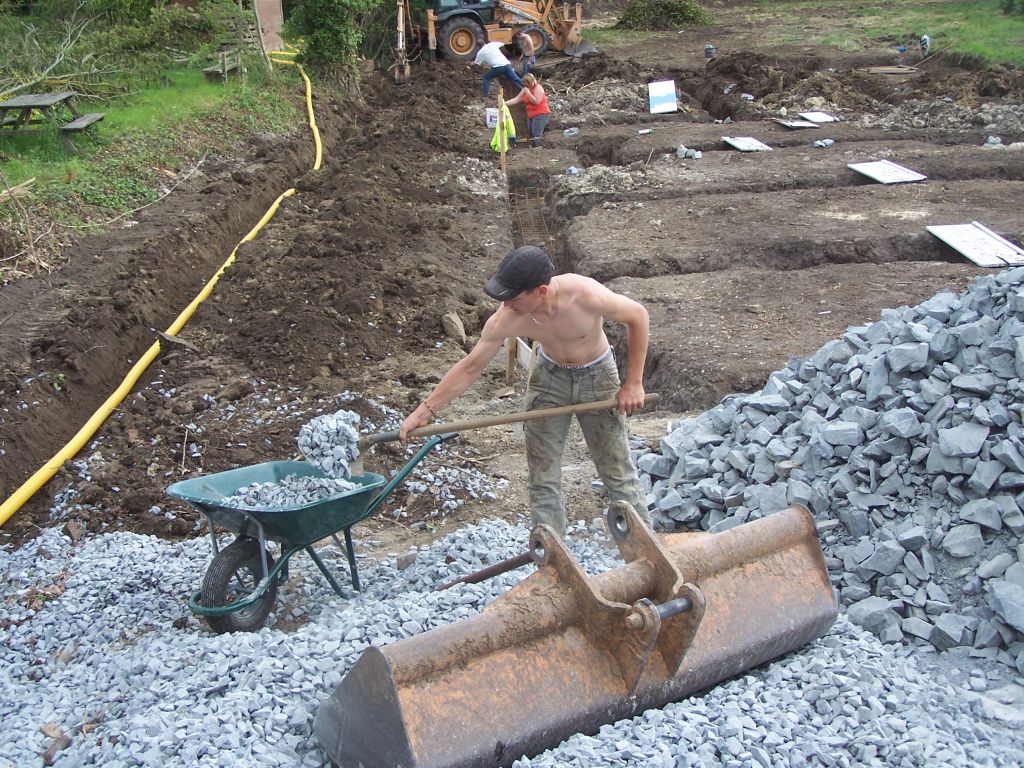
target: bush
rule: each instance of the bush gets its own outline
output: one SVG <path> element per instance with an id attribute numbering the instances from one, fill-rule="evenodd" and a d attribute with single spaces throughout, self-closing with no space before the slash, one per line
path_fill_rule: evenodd
<path id="1" fill-rule="evenodd" d="M 346 75 L 354 71 L 363 38 L 363 27 L 373 15 L 378 6 L 382 4 L 381 0 L 298 0 L 286 25 L 286 32 L 289 36 L 304 38 L 305 42 L 302 61 L 326 74 L 332 73 Z"/>
<path id="2" fill-rule="evenodd" d="M 214 32 L 214 27 L 209 18 L 177 5 L 149 9 L 146 20 L 137 23 L 117 25 L 96 33 L 93 43 L 96 49 L 113 52 L 140 52 L 153 49 L 160 50 L 169 47 L 181 50 L 192 50 L 210 39 Z"/>
<path id="3" fill-rule="evenodd" d="M 116 24 L 120 23 L 143 22 L 147 19 L 153 6 L 152 0 L 86 0 L 84 12 L 91 17 L 100 17 L 108 22 Z M 53 0 L 58 4 L 63 0 Z"/>
<path id="4" fill-rule="evenodd" d="M 1024 0 L 999 0 L 999 7 L 1004 14 L 1024 15 Z"/>
<path id="5" fill-rule="evenodd" d="M 713 23 L 713 19 L 709 12 L 693 0 L 631 0 L 625 9 L 616 26 L 620 29 L 645 30 L 649 31 L 678 29 L 693 26 L 705 26 Z"/>

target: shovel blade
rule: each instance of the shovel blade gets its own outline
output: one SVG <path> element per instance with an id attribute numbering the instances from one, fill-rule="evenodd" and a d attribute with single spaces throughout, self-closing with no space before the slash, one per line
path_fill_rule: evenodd
<path id="1" fill-rule="evenodd" d="M 697 628 L 677 667 L 657 648 L 647 650 L 639 675 L 623 675 L 622 659 L 630 641 L 625 628 L 619 641 L 616 623 L 594 624 L 588 615 L 597 603 L 581 600 L 550 567 L 543 567 L 474 617 L 380 648 L 368 648 L 319 711 L 314 729 L 331 759 L 344 768 L 398 766 L 405 768 L 462 768 L 509 765 L 523 755 L 534 755 L 577 733 L 595 733 L 601 726 L 680 699 L 793 650 L 822 635 L 836 619 L 837 607 L 812 519 L 804 508 L 795 507 L 719 534 L 665 535 L 663 545 L 688 581 L 698 586 L 705 603 Z M 648 561 L 637 560 L 588 580 L 599 602 L 613 613 L 654 594 Z"/>

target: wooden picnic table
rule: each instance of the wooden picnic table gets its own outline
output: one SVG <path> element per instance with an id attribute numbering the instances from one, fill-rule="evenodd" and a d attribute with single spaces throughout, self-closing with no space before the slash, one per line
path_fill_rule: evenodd
<path id="1" fill-rule="evenodd" d="M 74 93 L 70 91 L 55 93 L 21 95 L 0 103 L 0 128 L 21 132 L 34 129 L 38 126 L 49 124 L 59 128 L 58 108 L 66 108 L 75 119 L 79 116 L 74 104 Z"/>
<path id="2" fill-rule="evenodd" d="M 85 130 L 91 125 L 104 117 L 103 113 L 80 114 L 74 104 L 75 93 L 70 91 L 63 92 L 39 94 L 24 94 L 0 103 L 0 136 L 41 130 L 50 125 L 58 130 L 62 142 L 69 151 L 77 154 L 77 150 L 71 142 L 68 134 Z M 71 120 L 65 123 L 64 110 L 70 113 Z"/>

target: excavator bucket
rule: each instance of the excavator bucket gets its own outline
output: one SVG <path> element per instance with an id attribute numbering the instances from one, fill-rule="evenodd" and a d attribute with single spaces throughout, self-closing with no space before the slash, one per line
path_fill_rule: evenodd
<path id="1" fill-rule="evenodd" d="M 568 39 L 564 50 L 567 55 L 574 57 L 578 57 L 598 53 L 597 49 L 592 42 L 581 37 L 577 42 L 573 42 L 571 38 Z"/>
<path id="2" fill-rule="evenodd" d="M 678 700 L 796 649 L 825 633 L 837 617 L 837 607 L 810 512 L 797 506 L 717 534 L 653 534 L 628 504 L 616 501 L 607 512 L 608 526 L 627 564 L 597 576 L 587 576 L 551 528 L 538 524 L 530 534 L 530 551 L 539 570 L 483 610 L 478 616 L 382 647 L 367 649 L 318 712 L 314 730 L 333 762 L 343 767 L 460 768 L 509 765 L 523 755 L 532 756 L 577 733 L 595 733 L 603 725 Z"/>
<path id="3" fill-rule="evenodd" d="M 580 2 L 575 4 L 574 15 L 567 2 L 561 13 L 561 17 L 557 22 L 560 35 L 564 40 L 562 49 L 565 54 L 574 57 L 598 53 L 597 49 L 594 44 L 582 37 L 582 15 Z"/>

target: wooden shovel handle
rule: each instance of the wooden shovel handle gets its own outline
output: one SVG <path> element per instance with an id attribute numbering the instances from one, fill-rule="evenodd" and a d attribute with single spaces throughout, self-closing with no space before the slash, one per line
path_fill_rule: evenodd
<path id="1" fill-rule="evenodd" d="M 426 437 L 449 432 L 457 432 L 489 426 L 528 421 L 537 419 L 609 409 L 617 407 L 617 400 L 613 399 L 513 413 L 421 427 L 411 430 L 409 437 Z M 395 430 L 365 436 L 359 439 L 359 446 L 361 450 L 383 442 L 395 441 L 399 439 L 399 432 Z M 659 395 L 655 393 L 645 395 L 644 406 L 657 402 Z"/>

